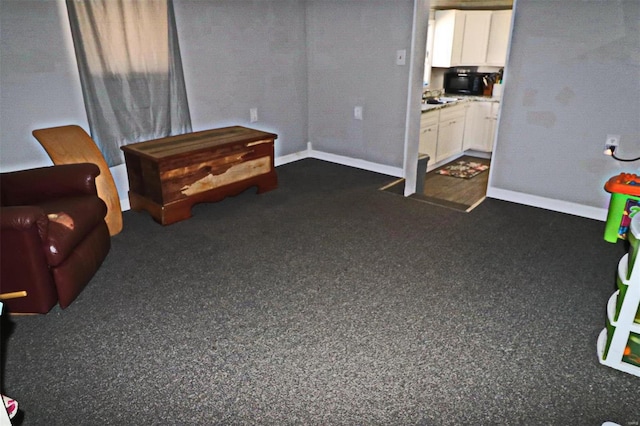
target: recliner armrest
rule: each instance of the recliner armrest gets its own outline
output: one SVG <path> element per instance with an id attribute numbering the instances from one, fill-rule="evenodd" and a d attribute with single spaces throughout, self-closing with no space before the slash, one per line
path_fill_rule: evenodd
<path id="1" fill-rule="evenodd" d="M 2 254 L 0 258 L 0 292 L 26 291 L 28 296 L 4 301 L 9 312 L 37 313 L 46 313 L 58 302 L 58 296 L 52 274 L 45 255 L 45 245 L 48 229 L 48 218 L 42 209 L 36 206 L 0 207 L 0 250 Z"/>
<path id="2" fill-rule="evenodd" d="M 2 194 L 2 203 L 7 206 L 29 205 L 62 197 L 89 194 L 97 195 L 95 179 L 100 173 L 98 166 L 91 163 L 80 163 L 74 164 L 58 165 L 4 173 L 0 174 L 0 190 Z"/>
<path id="3" fill-rule="evenodd" d="M 42 208 L 35 206 L 11 206 L 0 208 L 0 234 L 8 230 L 25 231 L 33 228 L 38 231 L 39 238 L 43 241 L 47 238 L 49 219 Z"/>

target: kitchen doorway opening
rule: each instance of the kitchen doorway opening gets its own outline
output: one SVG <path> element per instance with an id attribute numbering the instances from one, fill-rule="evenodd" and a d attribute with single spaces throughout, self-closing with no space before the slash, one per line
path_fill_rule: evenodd
<path id="1" fill-rule="evenodd" d="M 430 204 L 462 212 L 470 212 L 484 201 L 486 197 L 490 164 L 490 159 L 465 155 L 426 173 L 423 177 L 423 182 L 418 182 L 417 192 L 409 196 L 410 198 Z M 383 191 L 403 196 L 405 181 L 401 178 L 381 188 Z"/>
<path id="2" fill-rule="evenodd" d="M 486 197 L 491 159 L 464 155 L 452 161 L 427 173 L 424 177 L 424 185 L 421 193 L 415 193 L 419 198 L 444 207 L 462 211 L 469 212 L 479 205 Z"/>
<path id="3" fill-rule="evenodd" d="M 443 169 L 455 164 L 459 161 L 469 161 L 491 166 L 492 153 L 498 134 L 498 121 L 502 90 L 498 94 L 498 103 L 493 99 L 485 99 L 494 103 L 490 112 L 488 106 L 483 107 L 486 111 L 461 119 L 466 122 L 464 132 L 478 132 L 478 142 L 485 148 L 465 150 L 469 145 L 466 140 L 459 154 L 447 159 L 439 154 L 441 161 L 434 164 L 436 155 L 434 143 L 434 124 L 429 121 L 423 112 L 420 133 L 421 137 L 418 152 L 419 157 L 426 153 L 431 157 L 426 175 L 416 177 L 416 197 L 440 204 L 448 204 L 458 210 L 470 211 L 485 199 L 490 182 L 490 172 L 486 171 L 470 179 L 458 179 L 438 173 Z M 425 63 L 425 80 L 430 83 L 424 87 L 423 93 L 432 94 L 439 91 L 441 96 L 457 96 L 444 93 L 444 73 L 452 69 L 430 67 L 433 51 L 435 19 L 435 11 L 440 9 L 485 10 L 511 12 L 508 27 L 508 38 L 506 42 L 506 59 L 502 67 L 479 67 L 479 71 L 492 73 L 501 68 L 500 73 L 506 73 L 513 28 L 513 14 L 515 10 L 514 0 L 464 0 L 431 0 L 430 5 L 427 41 L 427 59 Z M 492 126 L 472 124 L 471 129 L 467 128 L 468 123 L 492 123 Z M 423 138 L 429 139 L 427 133 L 431 135 L 431 141 L 425 142 Z M 436 135 L 440 132 L 436 124 Z M 488 133 L 493 134 L 487 139 Z M 466 112 L 472 112 L 469 107 Z M 426 111 L 423 104 L 422 110 Z M 489 133 L 489 127 L 493 127 Z M 417 168 L 420 172 L 419 164 Z"/>

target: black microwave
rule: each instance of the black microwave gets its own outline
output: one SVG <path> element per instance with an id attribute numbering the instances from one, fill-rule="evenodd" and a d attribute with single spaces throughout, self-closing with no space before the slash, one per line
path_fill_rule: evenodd
<path id="1" fill-rule="evenodd" d="M 474 95 L 478 96 L 483 95 L 485 85 L 486 73 L 468 72 L 446 72 L 444 78 L 444 86 L 445 92 L 451 94 Z"/>

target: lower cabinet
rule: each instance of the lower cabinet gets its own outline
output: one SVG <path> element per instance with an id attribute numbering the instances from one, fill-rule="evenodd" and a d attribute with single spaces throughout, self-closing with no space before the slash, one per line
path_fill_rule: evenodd
<path id="1" fill-rule="evenodd" d="M 424 154 L 428 154 L 430 158 L 429 163 L 435 163 L 436 159 L 436 149 L 438 141 L 438 124 L 440 111 L 437 110 L 429 112 L 421 114 L 421 119 L 419 143 L 419 153 Z"/>
<path id="2" fill-rule="evenodd" d="M 496 102 L 476 101 L 469 104 L 465 120 L 465 129 L 463 145 L 463 150 L 473 150 L 485 152 L 491 152 L 493 145 L 495 134 L 498 112 L 500 104 Z"/>
<path id="3" fill-rule="evenodd" d="M 465 114 L 466 105 L 462 104 L 444 108 L 440 111 L 440 115 L 438 129 L 438 135 L 435 163 L 457 154 L 463 151 L 463 138 L 465 130 Z"/>
<path id="4" fill-rule="evenodd" d="M 422 113 L 421 118 L 419 145 L 419 153 L 430 155 L 429 165 L 433 165 L 468 150 L 491 152 L 495 136 L 497 119 L 500 103 L 481 100 L 461 103 Z"/>

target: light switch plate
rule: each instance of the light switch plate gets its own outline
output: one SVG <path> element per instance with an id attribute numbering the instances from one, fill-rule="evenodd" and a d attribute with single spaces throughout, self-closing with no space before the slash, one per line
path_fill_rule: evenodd
<path id="1" fill-rule="evenodd" d="M 363 110 L 362 106 L 356 106 L 354 109 L 354 118 L 358 120 L 362 120 L 363 118 Z"/>

